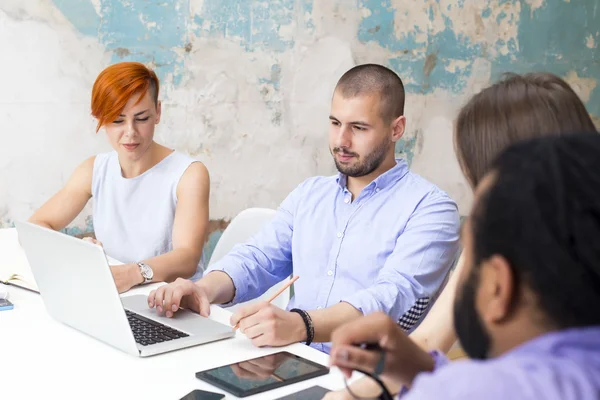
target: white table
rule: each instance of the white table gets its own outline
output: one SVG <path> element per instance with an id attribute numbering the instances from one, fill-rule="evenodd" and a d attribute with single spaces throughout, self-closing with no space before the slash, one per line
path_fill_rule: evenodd
<path id="1" fill-rule="evenodd" d="M 256 348 L 239 330 L 234 338 L 145 358 L 131 356 L 54 320 L 47 314 L 41 296 L 20 289 L 0 284 L 4 288 L 9 290 L 15 309 L 0 312 L 0 400 L 23 399 L 179 399 L 192 390 L 199 389 L 223 393 L 225 392 L 195 378 L 195 372 L 284 350 L 324 365 L 328 363 L 328 355 L 301 344 L 296 344 L 282 348 Z M 328 375 L 253 396 L 247 399 L 274 399 L 317 384 L 334 390 L 343 387 L 343 377 L 336 368 Z M 231 312 L 216 306 L 211 306 L 211 318 L 223 323 L 228 323 Z M 146 294 L 159 284 L 134 289 L 123 295 Z M 2 255 L 8 243 L 0 233 L 0 264 L 6 260 Z M 228 393 L 226 399 L 236 398 Z"/>

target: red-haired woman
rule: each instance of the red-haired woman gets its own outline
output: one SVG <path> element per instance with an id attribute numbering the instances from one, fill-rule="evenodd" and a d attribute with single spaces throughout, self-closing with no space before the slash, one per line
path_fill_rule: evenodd
<path id="1" fill-rule="evenodd" d="M 110 266 L 119 292 L 124 292 L 137 285 L 154 281 L 172 281 L 179 277 L 189 278 L 201 271 L 201 258 L 208 222 L 209 176 L 206 167 L 201 163 L 183 154 L 162 146 L 153 140 L 155 128 L 161 118 L 161 104 L 158 99 L 159 82 L 154 72 L 140 63 L 124 62 L 110 66 L 101 72 L 93 86 L 91 107 L 93 116 L 98 120 L 97 132 L 103 126 L 114 151 L 89 158 L 78 167 L 63 188 L 34 213 L 29 221 L 54 230 L 63 230 L 82 210 L 89 199 L 93 197 L 93 220 L 96 242 L 102 245 L 108 255 L 126 264 Z"/>

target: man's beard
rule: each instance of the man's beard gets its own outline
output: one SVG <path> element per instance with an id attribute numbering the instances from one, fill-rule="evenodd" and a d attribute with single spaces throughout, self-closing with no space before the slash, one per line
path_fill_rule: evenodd
<path id="1" fill-rule="evenodd" d="M 469 357 L 475 359 L 486 359 L 489 351 L 490 343 L 490 337 L 476 309 L 475 302 L 476 291 L 479 281 L 478 276 L 473 269 L 463 286 L 460 294 L 457 295 L 454 305 L 454 327 L 460 343 L 462 347 Z"/>
<path id="2" fill-rule="evenodd" d="M 364 161 L 361 162 L 358 154 L 347 151 L 336 146 L 331 152 L 334 157 L 334 161 L 339 172 L 349 177 L 360 177 L 368 175 L 377 169 L 382 163 L 391 144 L 388 140 L 384 140 L 378 147 L 374 149 L 371 153 L 364 157 Z M 359 162 L 354 165 L 343 165 L 338 162 L 335 156 L 337 153 L 351 155 L 357 158 Z"/>

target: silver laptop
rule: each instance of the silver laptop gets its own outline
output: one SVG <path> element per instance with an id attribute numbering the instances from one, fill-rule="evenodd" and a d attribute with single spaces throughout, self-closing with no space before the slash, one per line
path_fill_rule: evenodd
<path id="1" fill-rule="evenodd" d="M 158 315 L 155 309 L 148 309 L 147 296 L 137 295 L 120 297 L 113 279 L 105 253 L 100 246 L 51 230 L 26 222 L 15 222 L 20 242 L 25 252 L 48 313 L 55 319 L 80 331 L 130 354 L 143 357 L 232 337 L 234 333 L 231 327 L 206 318 L 187 310 L 180 310 L 172 319 Z"/>

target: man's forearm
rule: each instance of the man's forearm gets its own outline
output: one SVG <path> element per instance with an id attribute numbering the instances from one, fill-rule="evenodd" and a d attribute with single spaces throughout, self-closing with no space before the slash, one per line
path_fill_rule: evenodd
<path id="1" fill-rule="evenodd" d="M 227 273 L 220 271 L 212 271 L 195 283 L 204 288 L 208 295 L 208 299 L 211 304 L 225 304 L 231 302 L 235 295 L 235 287 L 233 281 Z"/>
<path id="2" fill-rule="evenodd" d="M 347 302 L 341 302 L 325 309 L 315 310 L 308 311 L 312 320 L 314 328 L 314 342 L 329 342 L 331 339 L 331 335 L 334 330 L 343 324 L 363 316 L 362 312 L 358 310 Z"/>

